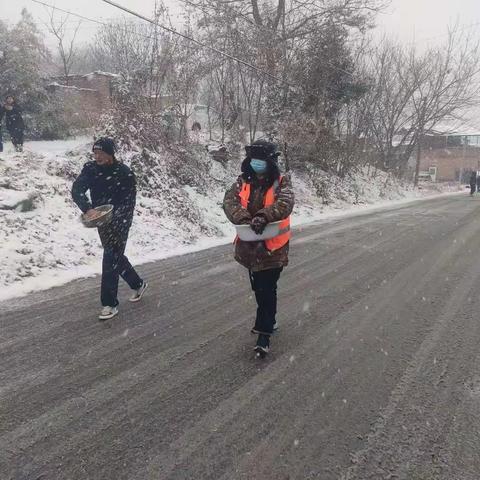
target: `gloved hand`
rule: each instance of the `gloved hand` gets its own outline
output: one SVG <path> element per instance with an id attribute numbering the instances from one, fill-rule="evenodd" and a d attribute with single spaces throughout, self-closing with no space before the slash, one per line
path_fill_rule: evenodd
<path id="1" fill-rule="evenodd" d="M 252 218 L 250 214 L 249 213 L 245 213 L 247 214 L 237 217 L 235 222 L 233 223 L 240 225 L 249 225 L 251 222 Z"/>
<path id="2" fill-rule="evenodd" d="M 257 234 L 261 234 L 264 230 L 267 224 L 267 223 L 266 219 L 262 216 L 255 216 L 252 220 L 250 224 L 251 227 L 253 231 Z"/>

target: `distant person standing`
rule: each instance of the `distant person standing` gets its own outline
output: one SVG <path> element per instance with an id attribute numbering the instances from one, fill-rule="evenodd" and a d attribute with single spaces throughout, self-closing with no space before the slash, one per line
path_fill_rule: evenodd
<path id="1" fill-rule="evenodd" d="M 18 106 L 14 97 L 10 95 L 6 97 L 6 101 L 4 107 L 6 122 L 6 128 L 9 133 L 11 137 L 12 142 L 17 152 L 23 152 L 24 135 L 24 131 L 25 127 L 20 108 Z"/>
<path id="2" fill-rule="evenodd" d="M 477 182 L 477 173 L 474 171 L 472 171 L 470 177 L 470 182 L 469 180 L 470 186 L 470 190 L 471 188 L 470 195 L 472 196 L 475 194 Z"/>
<path id="3" fill-rule="evenodd" d="M 130 302 L 138 302 L 142 297 L 148 285 L 145 281 L 141 279 L 124 254 L 133 217 L 136 201 L 136 177 L 130 168 L 116 159 L 115 154 L 116 148 L 112 139 L 104 137 L 97 140 L 93 146 L 94 161 L 87 162 L 72 186 L 72 197 L 87 219 L 94 219 L 97 213 L 95 207 L 109 204 L 113 205 L 113 217 L 111 222 L 97 228 L 104 251 L 102 267 L 101 292 L 101 301 L 103 308 L 99 315 L 99 320 L 107 320 L 118 314 L 118 306 L 119 302 L 117 296 L 120 275 L 133 291 Z M 88 190 L 90 194 L 90 200 L 86 194 Z"/>

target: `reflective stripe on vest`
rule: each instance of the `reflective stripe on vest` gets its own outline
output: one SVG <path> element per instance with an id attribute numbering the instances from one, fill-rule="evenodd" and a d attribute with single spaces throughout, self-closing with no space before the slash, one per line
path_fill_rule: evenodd
<path id="1" fill-rule="evenodd" d="M 266 247 L 269 251 L 274 251 L 284 246 L 291 238 L 290 223 L 290 216 L 281 221 L 278 235 L 270 239 L 264 240 Z M 248 182 L 243 182 L 242 187 L 239 194 L 242 207 L 247 210 L 251 191 L 251 186 Z M 272 186 L 267 191 L 264 198 L 264 207 L 272 206 L 275 202 L 275 190 L 279 185 L 279 181 L 281 182 L 283 177 L 280 177 L 280 180 L 276 180 Z"/>

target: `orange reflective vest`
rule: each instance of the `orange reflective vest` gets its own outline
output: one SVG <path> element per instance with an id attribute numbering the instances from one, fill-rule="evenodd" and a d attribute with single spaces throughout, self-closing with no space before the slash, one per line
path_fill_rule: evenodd
<path id="1" fill-rule="evenodd" d="M 291 238 L 290 223 L 290 216 L 280 222 L 280 231 L 278 235 L 270 239 L 264 240 L 266 247 L 269 251 L 274 251 L 284 246 Z M 274 183 L 267 191 L 264 198 L 264 207 L 272 206 L 275 202 L 275 191 L 282 179 L 282 177 L 280 177 L 279 181 L 275 181 Z M 243 181 L 241 190 L 239 194 L 241 202 L 241 206 L 247 210 L 251 191 L 251 185 Z"/>

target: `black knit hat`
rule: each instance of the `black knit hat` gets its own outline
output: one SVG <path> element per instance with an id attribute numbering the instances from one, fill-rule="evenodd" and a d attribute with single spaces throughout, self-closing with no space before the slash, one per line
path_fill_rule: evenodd
<path id="1" fill-rule="evenodd" d="M 276 145 L 272 143 L 265 140 L 258 140 L 251 144 L 252 145 L 247 145 L 245 148 L 247 155 L 247 157 L 273 161 L 276 162 L 278 157 L 281 153 L 277 151 Z"/>
<path id="2" fill-rule="evenodd" d="M 113 140 L 107 137 L 101 137 L 94 142 L 93 146 L 92 151 L 99 150 L 100 150 L 110 155 L 115 156 L 116 148 L 115 144 Z"/>

